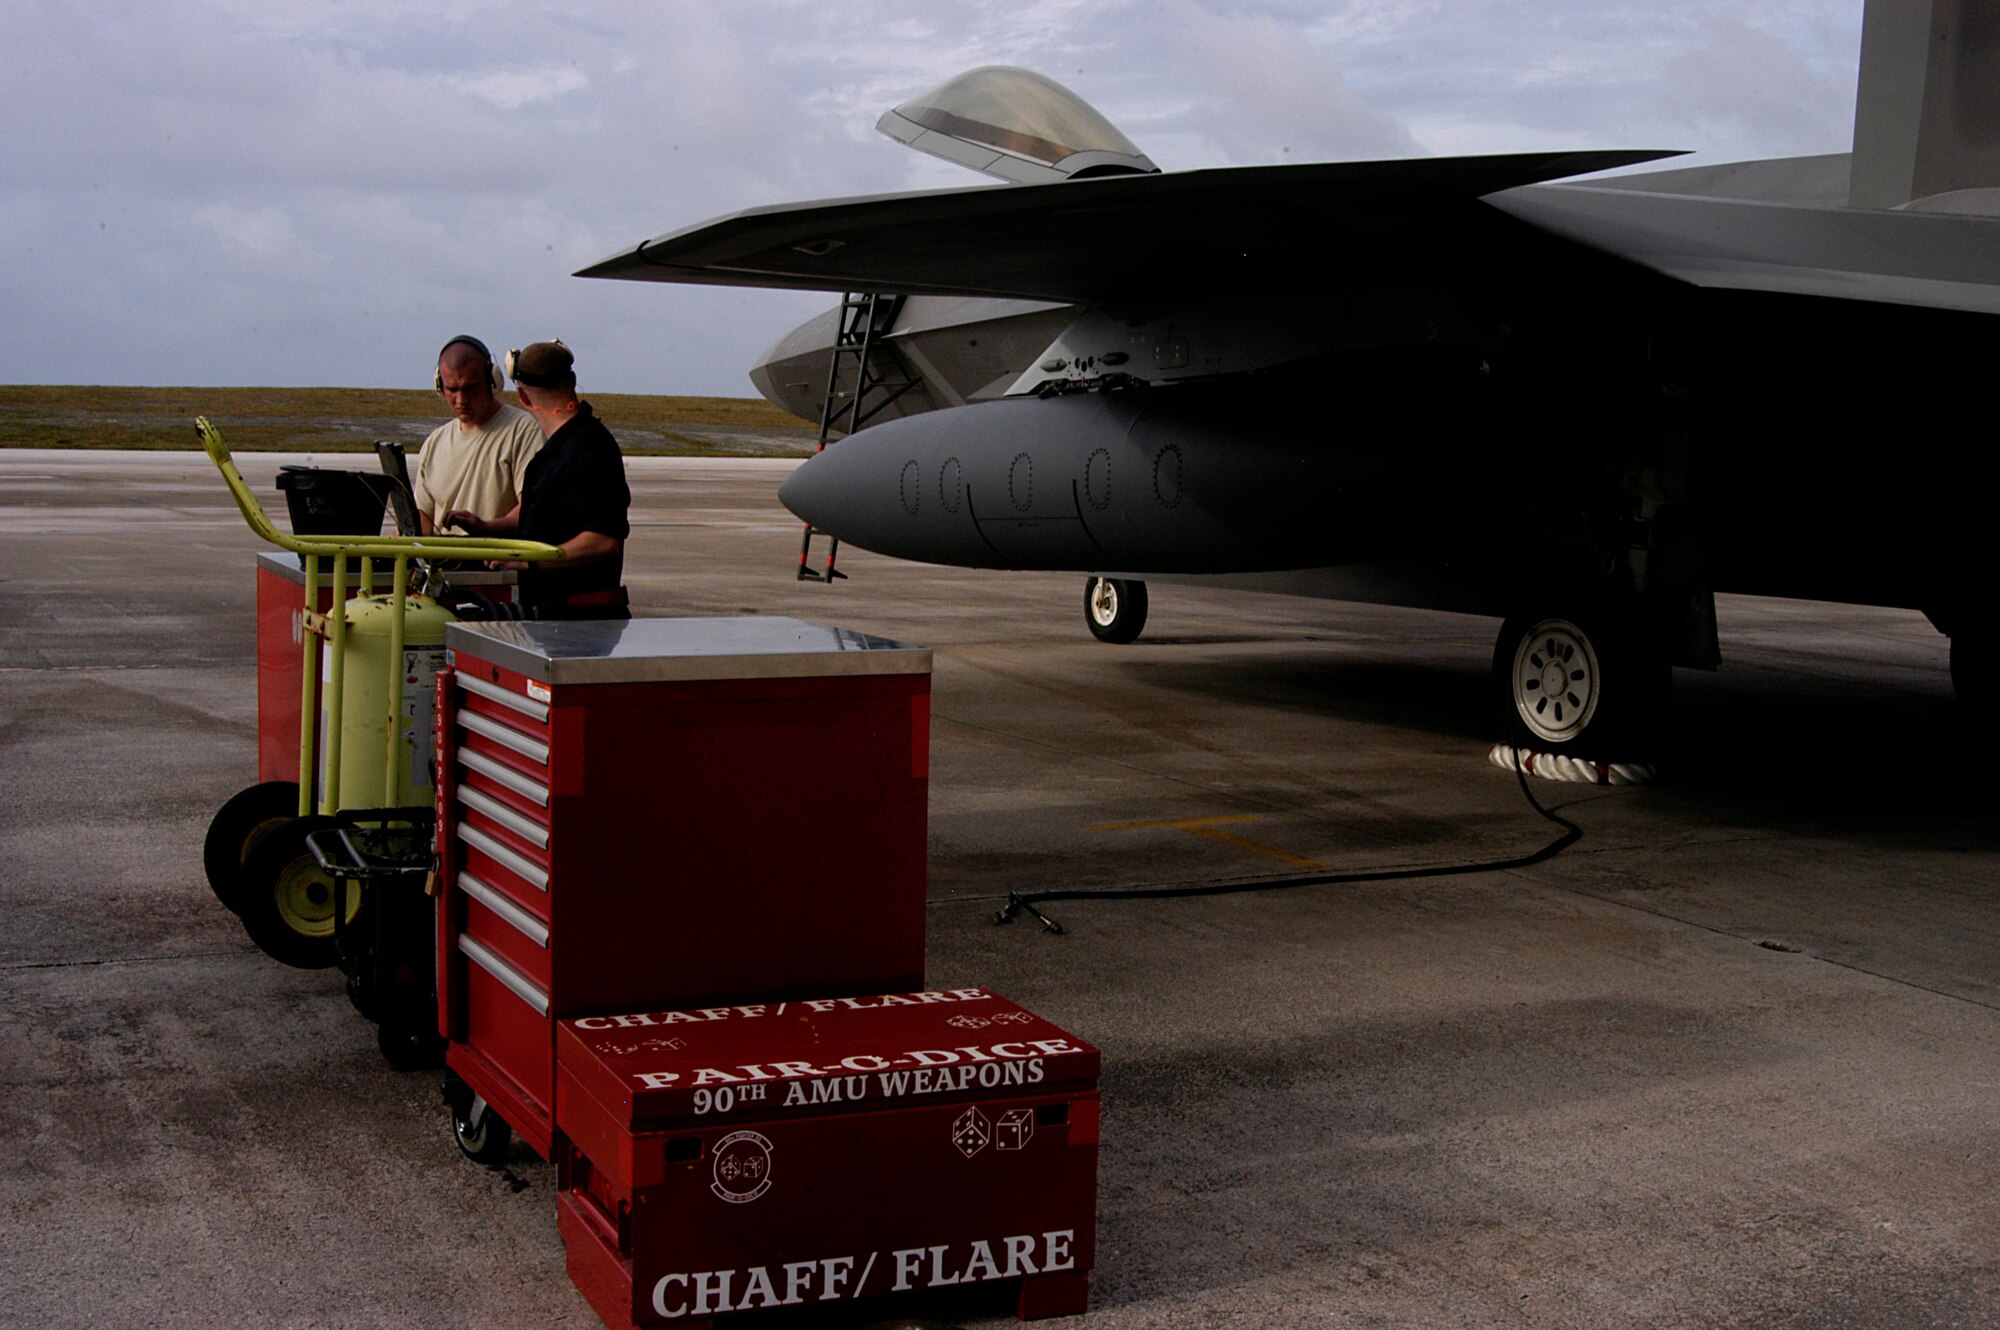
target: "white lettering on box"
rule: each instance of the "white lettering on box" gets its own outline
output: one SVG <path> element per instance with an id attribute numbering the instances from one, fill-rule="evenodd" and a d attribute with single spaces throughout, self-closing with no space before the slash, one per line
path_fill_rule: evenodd
<path id="1" fill-rule="evenodd" d="M 988 1243 L 981 1240 L 973 1242 L 971 1255 L 960 1277 L 967 1282 L 976 1282 L 1000 1277 L 1000 1272 Z"/>
<path id="2" fill-rule="evenodd" d="M 764 1266 L 755 1266 L 750 1268 L 742 1300 L 737 1305 L 739 1310 L 779 1306 L 781 1302 Z"/>
<path id="3" fill-rule="evenodd" d="M 658 1018 L 649 1014 L 634 1014 L 630 1015 L 597 1016 L 574 1019 L 572 1023 L 577 1029 L 598 1030 L 649 1026 L 658 1023 Z"/>
<path id="4" fill-rule="evenodd" d="M 809 1082 L 796 1080 L 790 1084 L 782 1106 L 786 1108 L 857 1101 L 866 1097 L 868 1084 L 866 1076 L 850 1076 Z"/>
<path id="5" fill-rule="evenodd" d="M 869 1252 L 864 1260 L 851 1254 L 781 1263 L 775 1279 L 770 1266 L 662 1275 L 653 1285 L 651 1301 L 654 1312 L 662 1318 L 709 1317 L 733 1312 L 869 1296 L 869 1278 L 881 1252 Z M 974 1240 L 962 1246 L 944 1245 L 893 1250 L 889 1253 L 895 1266 L 890 1292 L 1030 1276 L 1074 1269 L 1074 1229 Z"/>

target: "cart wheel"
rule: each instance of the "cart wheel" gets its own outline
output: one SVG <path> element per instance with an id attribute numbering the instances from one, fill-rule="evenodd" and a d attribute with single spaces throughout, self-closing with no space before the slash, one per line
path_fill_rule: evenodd
<path id="1" fill-rule="evenodd" d="M 406 1072 L 434 1069 L 443 1064 L 444 1042 L 434 1029 L 387 1020 L 378 1029 L 378 1047 L 383 1057 L 394 1070 Z M 487 1122 L 497 1122 L 498 1118 L 489 1111 L 486 1115 Z M 460 1135 L 461 1149 L 466 1148 Z"/>
<path id="2" fill-rule="evenodd" d="M 335 882 L 316 862 L 305 842 L 307 834 L 339 824 L 332 817 L 315 816 L 292 819 L 267 830 L 247 856 L 232 890 L 232 900 L 252 941 L 271 958 L 300 969 L 322 969 L 334 965 L 339 957 L 335 932 Z M 362 893 L 357 884 L 346 892 L 349 923 L 359 911 Z"/>
<path id="3" fill-rule="evenodd" d="M 298 816 L 299 788 L 296 782 L 274 781 L 247 787 L 228 800 L 211 821 L 203 846 L 203 862 L 207 878 L 216 896 L 233 909 L 231 891 L 241 866 L 259 840 L 273 827 Z"/>
<path id="4" fill-rule="evenodd" d="M 454 1137 L 459 1149 L 467 1158 L 485 1165 L 497 1164 L 504 1158 L 511 1144 L 512 1134 L 510 1126 L 482 1100 L 475 1100 L 464 1109 L 454 1105 L 452 1111 Z"/>

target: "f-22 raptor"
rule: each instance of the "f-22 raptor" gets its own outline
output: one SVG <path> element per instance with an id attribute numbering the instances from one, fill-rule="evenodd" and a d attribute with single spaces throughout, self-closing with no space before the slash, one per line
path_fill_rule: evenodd
<path id="1" fill-rule="evenodd" d="M 1009 183 L 754 209 L 644 241 L 579 275 L 843 292 L 842 305 L 781 339 L 751 376 L 770 400 L 848 435 L 798 468 L 779 496 L 813 530 L 892 556 L 944 565 L 1084 572 L 1086 620 L 1100 639 L 1129 642 L 1142 630 L 1149 582 L 1192 580 L 1499 616 L 1495 699 L 1516 744 L 1551 754 L 1624 761 L 1643 756 L 1661 733 L 1673 666 L 1717 666 L 1716 591 L 1915 608 L 1950 636 L 1952 677 L 1963 703 L 1992 710 L 2000 648 L 1993 528 L 2000 478 L 1990 416 L 2000 287 L 2000 17 L 1986 0 L 1879 0 L 1866 11 L 1852 153 L 1575 179 L 1671 155 L 1652 151 L 1562 152 L 1164 172 L 1102 116 L 1062 86 L 1018 68 L 977 68 L 885 114 L 884 133 Z"/>

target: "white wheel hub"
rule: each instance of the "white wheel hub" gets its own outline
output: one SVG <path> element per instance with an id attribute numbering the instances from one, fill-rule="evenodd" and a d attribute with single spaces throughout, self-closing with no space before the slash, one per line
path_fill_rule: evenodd
<path id="1" fill-rule="evenodd" d="M 1599 662 L 1589 636 L 1574 624 L 1563 619 L 1548 619 L 1537 622 L 1517 645 L 1510 680 L 1512 697 L 1520 718 L 1530 732 L 1547 743 L 1559 744 L 1579 737 L 1594 717 L 1602 694 Z"/>
<path id="2" fill-rule="evenodd" d="M 1091 614 L 1098 626 L 1108 628 L 1116 622 L 1119 608 L 1119 600 L 1116 585 L 1112 580 L 1099 578 L 1094 584 L 1090 601 Z"/>

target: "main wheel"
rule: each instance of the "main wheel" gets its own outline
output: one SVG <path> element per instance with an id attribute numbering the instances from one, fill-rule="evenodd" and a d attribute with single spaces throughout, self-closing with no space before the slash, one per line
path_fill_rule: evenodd
<path id="1" fill-rule="evenodd" d="M 329 968 L 339 960 L 335 935 L 336 883 L 313 857 L 304 840 L 309 833 L 338 825 L 332 817 L 295 817 L 265 832 L 246 858 L 228 897 L 252 940 L 263 952 L 286 965 L 309 969 Z M 357 883 L 346 890 L 346 922 L 352 922 L 361 907 L 361 891 Z"/>
<path id="2" fill-rule="evenodd" d="M 1084 599 L 1086 620 L 1091 632 L 1098 640 L 1115 644 L 1128 644 L 1140 636 L 1147 618 L 1148 600 L 1144 582 L 1092 577 L 1087 579 Z"/>
<path id="3" fill-rule="evenodd" d="M 1609 616 L 1532 615 L 1507 619 L 1496 642 L 1493 667 L 1504 725 L 1514 746 L 1539 752 L 1604 761 L 1629 761 L 1651 755 L 1670 692 L 1672 670 L 1663 657 L 1645 647 L 1636 634 Z"/>
<path id="4" fill-rule="evenodd" d="M 296 782 L 274 781 L 247 787 L 228 800 L 213 818 L 204 841 L 203 864 L 211 889 L 226 904 L 231 904 L 232 887 L 244 861 L 260 839 L 275 826 L 298 816 L 299 788 Z"/>
<path id="5" fill-rule="evenodd" d="M 482 1164 L 491 1165 L 498 1163 L 505 1157 L 512 1140 L 511 1128 L 499 1115 L 481 1101 L 476 1100 L 464 1110 L 454 1105 L 452 1112 L 453 1135 L 458 1147 L 466 1157 Z"/>

